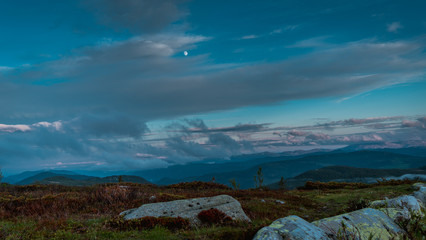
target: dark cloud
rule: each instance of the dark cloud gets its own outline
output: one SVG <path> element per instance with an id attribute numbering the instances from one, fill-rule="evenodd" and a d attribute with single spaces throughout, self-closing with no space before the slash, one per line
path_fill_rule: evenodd
<path id="1" fill-rule="evenodd" d="M 423 75 L 426 64 L 423 60 L 426 43 L 422 40 L 413 41 L 385 42 L 362 41 L 344 44 L 327 50 L 313 52 L 303 56 L 275 63 L 248 65 L 239 67 L 224 65 L 214 65 L 204 56 L 187 57 L 183 58 L 172 56 L 177 52 L 190 47 L 207 38 L 199 36 L 179 36 L 158 35 L 145 38 L 136 38 L 125 41 L 102 45 L 84 50 L 82 55 L 45 63 L 31 68 L 12 71 L 0 77 L 2 90 L 5 94 L 0 96 L 0 103 L 4 103 L 5 111 L 9 114 L 1 114 L 0 118 L 38 114 L 61 116 L 61 113 L 73 116 L 77 113 L 102 108 L 144 118 L 146 121 L 212 111 L 291 100 L 321 97 L 339 96 L 367 91 L 380 87 L 413 80 Z M 357 119 L 337 124 L 351 125 L 356 124 Z M 46 87 L 46 81 L 57 81 L 63 79 L 58 83 Z"/>
<path id="2" fill-rule="evenodd" d="M 309 132 L 295 130 L 291 130 L 287 132 L 288 135 L 295 136 L 305 136 L 309 134 Z"/>
<path id="3" fill-rule="evenodd" d="M 420 118 L 419 118 L 415 121 L 406 120 L 402 121 L 402 127 L 407 127 L 416 128 L 424 130 L 426 130 L 426 117 L 422 117 Z"/>
<path id="4" fill-rule="evenodd" d="M 112 27 L 118 30 L 125 29 L 129 30 L 134 33 L 142 33 L 146 32 L 151 33 L 160 31 L 167 27 L 172 23 L 178 20 L 186 14 L 184 10 L 178 5 L 187 1 L 179 0 L 163 0 L 159 1 L 155 0 L 122 0 L 118 1 L 112 0 L 90 0 L 88 1 L 84 1 L 84 5 L 94 12 L 96 16 L 102 24 Z"/>
<path id="5" fill-rule="evenodd" d="M 180 123 L 176 122 L 168 126 L 167 129 L 170 132 L 175 134 L 165 141 L 167 148 L 188 158 L 208 158 L 229 157 L 233 155 L 240 154 L 246 150 L 252 151 L 253 147 L 249 141 L 240 139 L 236 140 L 227 134 L 224 133 L 229 132 L 234 133 L 241 132 L 245 132 L 251 128 L 244 127 L 240 124 L 236 126 L 227 128 L 210 128 L 200 119 L 193 119 L 189 120 L 187 119 Z"/>
<path id="6" fill-rule="evenodd" d="M 137 138 L 142 136 L 143 133 L 150 131 L 146 125 L 146 124 L 128 116 L 120 114 L 108 113 L 102 114 L 86 114 L 73 120 L 69 122 L 70 127 L 75 131 L 100 137 L 107 136 L 124 136 L 133 137 Z"/>

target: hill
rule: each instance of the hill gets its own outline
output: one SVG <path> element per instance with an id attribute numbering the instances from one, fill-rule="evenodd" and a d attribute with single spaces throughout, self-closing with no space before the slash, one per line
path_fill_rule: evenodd
<path id="1" fill-rule="evenodd" d="M 308 171 L 301 174 L 292 178 L 285 180 L 285 186 L 289 189 L 293 189 L 297 187 L 302 186 L 308 181 L 315 181 L 328 182 L 332 181 L 341 182 L 366 182 L 364 183 L 374 182 L 378 179 L 383 178 L 389 178 L 405 176 L 410 173 L 413 177 L 417 176 L 422 175 L 426 177 L 426 169 L 419 168 L 417 169 L 379 169 L 359 168 L 343 166 L 331 166 L 318 169 Z M 273 189 L 278 189 L 280 186 L 278 182 L 271 184 L 267 186 Z"/>
<path id="2" fill-rule="evenodd" d="M 97 184 L 112 183 L 118 183 L 121 176 L 121 181 L 123 182 L 127 182 L 143 184 L 150 184 L 150 182 L 143 178 L 137 176 L 123 175 L 117 176 L 119 175 L 114 175 L 116 176 L 110 176 L 101 178 L 97 177 L 90 177 L 83 179 L 74 179 L 70 177 L 66 176 L 59 176 L 49 177 L 39 181 L 36 182 L 39 184 L 54 184 L 68 186 L 89 186 Z"/>
<path id="3" fill-rule="evenodd" d="M 92 178 L 90 176 L 74 174 L 63 173 L 59 173 L 50 171 L 45 171 L 47 172 L 41 172 L 39 173 L 24 179 L 20 181 L 15 183 L 17 185 L 25 185 L 32 184 L 38 181 L 48 178 L 60 176 L 66 177 L 72 179 L 79 180 L 83 180 L 88 178 Z"/>
<path id="4" fill-rule="evenodd" d="M 259 168 L 262 167 L 264 182 L 264 186 L 278 181 L 282 177 L 289 179 L 307 171 L 330 166 L 346 166 L 360 168 L 385 169 L 408 169 L 420 167 L 426 165 L 426 158 L 407 155 L 389 152 L 371 151 L 358 151 L 356 152 L 330 153 L 306 156 L 296 159 L 291 159 L 262 163 L 246 169 L 238 171 L 215 173 L 206 174 L 195 177 L 182 178 L 178 179 L 163 179 L 155 183 L 164 185 L 181 182 L 200 181 L 211 181 L 214 176 L 216 182 L 229 185 L 229 181 L 234 178 L 242 189 L 255 187 L 253 178 L 256 174 Z"/>
<path id="5" fill-rule="evenodd" d="M 231 172 L 244 170 L 260 164 L 271 162 L 297 159 L 305 156 L 318 155 L 330 152 L 332 150 L 324 149 L 314 149 L 312 150 L 303 150 L 274 153 L 264 152 L 262 153 L 248 154 L 233 156 L 229 159 L 205 159 L 201 162 L 190 163 L 182 165 L 175 165 L 164 168 L 153 169 L 131 172 L 131 175 L 143 176 L 145 178 L 153 182 L 157 182 L 164 178 L 173 179 L 181 179 L 184 177 L 195 177 L 207 174 L 218 174 L 226 172 Z"/>
<path id="6" fill-rule="evenodd" d="M 32 177 L 38 174 L 45 172 L 49 172 L 59 174 L 74 175 L 78 174 L 76 173 L 71 171 L 63 170 L 39 170 L 37 171 L 26 171 L 15 175 L 11 175 L 7 177 L 3 178 L 3 182 L 6 182 L 11 184 L 15 184 L 27 178 Z"/>

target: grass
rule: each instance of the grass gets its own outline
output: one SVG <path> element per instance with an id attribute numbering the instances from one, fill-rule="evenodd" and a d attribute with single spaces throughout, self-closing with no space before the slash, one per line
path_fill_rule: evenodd
<path id="1" fill-rule="evenodd" d="M 306 190 L 272 190 L 262 189 L 234 190 L 219 184 L 198 182 L 177 184 L 165 187 L 160 187 L 151 185 L 127 183 L 98 185 L 91 187 L 72 187 L 48 185 L 17 186 L 5 185 L 0 186 L 0 239 L 195 239 L 252 239 L 254 235 L 259 229 L 277 219 L 291 215 L 297 215 L 308 221 L 312 221 L 327 217 L 333 216 L 361 208 L 370 201 L 398 196 L 413 193 L 411 186 L 413 182 L 402 181 L 398 182 L 375 184 L 358 188 L 345 186 L 338 188 L 331 183 L 330 188 L 324 187 Z M 252 219 L 252 223 L 236 222 L 230 225 L 210 224 L 196 228 L 187 228 L 170 230 L 164 227 L 157 227 L 139 230 L 111 228 L 108 223 L 124 210 L 137 207 L 145 203 L 169 201 L 187 198 L 215 196 L 220 194 L 227 194 L 232 196 L 240 202 L 247 215 Z M 277 203 L 276 200 L 284 201 L 284 204 Z M 357 202 L 362 198 L 364 202 Z"/>

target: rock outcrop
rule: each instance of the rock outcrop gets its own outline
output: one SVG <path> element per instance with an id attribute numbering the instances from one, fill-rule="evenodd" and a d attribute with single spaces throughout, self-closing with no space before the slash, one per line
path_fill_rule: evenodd
<path id="1" fill-rule="evenodd" d="M 199 225 L 201 223 L 197 216 L 201 211 L 207 210 L 215 208 L 223 212 L 234 220 L 251 221 L 244 212 L 239 202 L 230 196 L 226 195 L 218 195 L 220 196 L 211 197 L 188 199 L 165 202 L 145 204 L 137 208 L 128 210 L 121 213 L 120 214 L 127 220 L 140 218 L 148 216 L 159 217 L 180 217 L 189 219 L 190 223 L 193 225 Z"/>
<path id="2" fill-rule="evenodd" d="M 426 184 L 422 183 L 417 183 L 414 185 L 413 186 L 417 191 L 413 193 L 413 196 L 419 200 L 423 205 L 424 206 L 426 207 Z"/>
<path id="3" fill-rule="evenodd" d="M 423 205 L 420 200 L 419 201 L 416 197 L 407 195 L 403 195 L 395 198 L 382 200 L 373 201 L 370 205 L 373 208 L 389 208 L 406 209 L 416 214 L 422 215 L 422 211 Z"/>
<path id="4" fill-rule="evenodd" d="M 417 183 L 413 185 L 413 189 L 418 190 L 411 195 L 404 195 L 396 198 L 374 201 L 369 206 L 379 209 L 367 208 L 344 214 L 328 218 L 323 219 L 310 223 L 296 216 L 290 216 L 276 220 L 270 225 L 259 230 L 253 239 L 258 240 L 306 239 L 355 239 L 359 240 L 364 239 L 402 239 L 406 233 L 397 223 L 410 221 L 414 216 L 419 217 L 424 217 L 423 211 L 426 205 L 426 184 L 422 183 Z"/>
<path id="5" fill-rule="evenodd" d="M 391 218 L 381 211 L 370 208 L 366 208 L 360 210 L 332 217 L 319 220 L 312 223 L 325 231 L 329 235 L 346 239 L 355 239 L 359 240 L 364 239 L 377 239 L 375 238 L 384 239 L 391 239 L 401 237 L 405 233 Z"/>
<path id="6" fill-rule="evenodd" d="M 253 239 L 258 240 L 267 240 L 271 239 L 276 240 L 286 239 L 291 240 L 325 240 L 332 239 L 327 236 L 325 231 L 314 225 L 295 215 L 282 218 L 277 220 L 268 226 L 260 229 Z"/>

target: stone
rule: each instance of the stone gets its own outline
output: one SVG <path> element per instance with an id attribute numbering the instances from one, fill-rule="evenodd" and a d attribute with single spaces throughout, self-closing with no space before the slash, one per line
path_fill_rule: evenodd
<path id="1" fill-rule="evenodd" d="M 150 195 L 149 201 L 151 202 L 155 202 L 157 199 L 158 198 L 154 195 L 152 195 L 151 197 Z"/>
<path id="2" fill-rule="evenodd" d="M 381 208 L 377 210 L 379 210 L 383 212 L 393 220 L 394 222 L 399 223 L 406 221 L 408 221 L 411 219 L 411 215 L 410 211 L 406 208 L 402 209 L 398 208 Z"/>
<path id="3" fill-rule="evenodd" d="M 426 187 L 426 184 L 421 182 L 417 182 L 419 183 L 414 183 L 412 186 L 412 187 L 414 190 L 418 190 L 422 187 Z"/>
<path id="4" fill-rule="evenodd" d="M 370 203 L 370 207 L 377 208 L 396 208 L 403 209 L 405 208 L 415 213 L 416 214 L 423 215 L 422 211 L 423 205 L 416 197 L 407 195 L 403 195 L 395 198 L 382 200 L 374 201 Z"/>
<path id="5" fill-rule="evenodd" d="M 419 190 L 415 192 L 414 191 L 413 196 L 420 201 L 423 205 L 424 206 L 426 206 L 426 186 L 422 186 L 417 189 Z"/>
<path id="6" fill-rule="evenodd" d="M 313 222 L 313 224 L 324 230 L 329 236 L 334 236 L 334 238 L 343 239 L 353 239 L 357 240 L 366 239 L 388 239 L 401 238 L 405 233 L 391 218 L 381 211 L 370 208 L 366 208 L 360 210 L 328 218 L 323 219 Z"/>
<path id="7" fill-rule="evenodd" d="M 199 212 L 215 208 L 223 212 L 234 220 L 251 221 L 244 212 L 239 202 L 230 196 L 226 195 L 218 195 L 220 196 L 189 199 L 155 203 L 145 204 L 137 208 L 128 210 L 121 213 L 125 220 L 136 219 L 148 216 L 159 217 L 180 217 L 188 219 L 192 225 L 200 225 L 201 223 L 197 216 Z"/>
<path id="8" fill-rule="evenodd" d="M 259 230 L 254 237 L 253 240 L 283 240 L 283 239 L 276 229 L 272 228 L 267 226 L 268 227 L 264 227 Z"/>
<path id="9" fill-rule="evenodd" d="M 297 216 L 293 215 L 283 218 L 279 219 L 273 222 L 268 226 L 271 228 L 276 229 L 279 234 L 285 239 L 292 240 L 304 240 L 302 239 L 311 240 L 330 239 L 324 231 L 318 227 L 312 224 Z"/>
<path id="10" fill-rule="evenodd" d="M 279 240 L 283 239 L 290 240 L 305 240 L 303 239 L 312 240 L 326 240 L 331 239 L 327 235 L 323 230 L 299 217 L 294 215 L 279 219 L 270 224 L 270 225 L 259 230 L 253 239 L 254 240 Z"/>
<path id="11" fill-rule="evenodd" d="M 276 203 L 281 204 L 285 204 L 285 202 L 280 200 L 275 200 Z"/>

